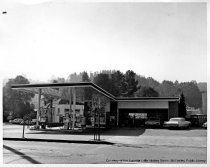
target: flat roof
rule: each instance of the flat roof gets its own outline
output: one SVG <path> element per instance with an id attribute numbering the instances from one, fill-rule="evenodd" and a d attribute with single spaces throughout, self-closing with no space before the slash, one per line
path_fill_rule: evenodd
<path id="1" fill-rule="evenodd" d="M 117 97 L 117 101 L 179 101 L 179 97 L 135 97 L 123 98 L 119 97 L 118 99 Z"/>
<path id="2" fill-rule="evenodd" d="M 46 88 L 50 88 L 67 87 L 91 87 L 93 88 L 107 97 L 115 101 L 146 101 L 150 100 L 159 101 L 178 101 L 179 99 L 179 97 L 116 97 L 111 94 L 97 85 L 91 82 L 80 82 L 76 83 L 54 83 L 32 84 L 16 84 L 11 86 L 13 90 L 14 89 L 18 89 L 27 90 L 31 89 L 35 91 L 33 92 L 39 92 L 33 89 L 39 89 L 39 88 L 43 89 Z M 53 91 L 52 96 L 55 96 L 55 92 L 54 93 Z M 52 93 L 50 92 L 52 91 L 48 91 L 48 94 Z"/>

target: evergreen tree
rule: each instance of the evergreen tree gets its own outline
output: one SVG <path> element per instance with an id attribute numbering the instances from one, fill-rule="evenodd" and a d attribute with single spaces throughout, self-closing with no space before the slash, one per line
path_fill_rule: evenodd
<path id="1" fill-rule="evenodd" d="M 82 77 L 82 82 L 90 82 L 90 79 L 86 71 L 85 71 L 81 73 Z"/>
<path id="2" fill-rule="evenodd" d="M 111 76 L 111 90 L 110 94 L 111 92 L 114 96 L 118 97 L 121 96 L 121 95 L 123 91 L 124 77 L 123 73 L 119 71 L 116 71 L 112 73 Z"/>
<path id="3" fill-rule="evenodd" d="M 141 87 L 139 86 L 138 85 L 138 80 L 135 79 L 135 75 L 136 75 L 132 70 L 128 70 L 127 72 L 126 70 L 125 77 L 125 81 L 123 87 L 123 91 L 124 89 L 123 95 L 126 97 L 133 97 L 135 92 Z"/>
<path id="4" fill-rule="evenodd" d="M 92 96 L 92 88 L 88 87 L 86 87 L 82 89 L 83 91 L 83 93 L 85 100 L 91 100 Z M 88 73 L 85 71 L 81 73 L 82 77 L 82 82 L 90 82 L 90 79 Z"/>
<path id="5" fill-rule="evenodd" d="M 185 97 L 183 93 L 183 91 L 180 96 L 179 107 L 179 115 L 178 113 L 179 117 L 184 117 L 185 119 L 186 115 L 186 110 Z"/>
<path id="6" fill-rule="evenodd" d="M 111 92 L 111 81 L 109 75 L 110 74 L 101 73 L 99 74 L 95 77 L 94 78 L 94 83 L 99 86 L 103 89 L 109 92 L 110 94 Z"/>

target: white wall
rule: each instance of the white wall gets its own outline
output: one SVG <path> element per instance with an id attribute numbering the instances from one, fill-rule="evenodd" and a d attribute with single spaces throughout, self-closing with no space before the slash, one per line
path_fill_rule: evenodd
<path id="1" fill-rule="evenodd" d="M 169 105 L 168 107 L 168 101 L 119 101 L 118 104 L 118 108 L 120 109 L 124 108 L 125 109 L 139 109 L 137 108 L 146 109 L 159 109 L 157 108 L 162 109 L 168 109 Z"/>
<path id="2" fill-rule="evenodd" d="M 53 122 L 59 122 L 58 108 L 60 108 L 60 115 L 64 116 L 65 110 L 66 109 L 70 109 L 70 105 L 68 104 L 57 104 L 59 105 L 55 105 L 55 109 Z M 76 109 L 75 107 L 76 110 L 80 110 L 80 113 L 78 114 L 83 115 L 84 115 L 84 106 L 82 105 L 76 105 Z M 73 105 L 72 106 L 73 108 Z"/>

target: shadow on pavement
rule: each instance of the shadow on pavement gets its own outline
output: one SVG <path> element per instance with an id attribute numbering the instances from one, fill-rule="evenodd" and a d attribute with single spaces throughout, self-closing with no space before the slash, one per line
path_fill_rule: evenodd
<path id="1" fill-rule="evenodd" d="M 107 135 L 122 136 L 139 136 L 143 134 L 144 134 L 145 130 L 145 128 L 141 128 L 143 127 L 139 128 L 123 128 L 113 129 L 105 131 L 104 130 L 101 134 L 106 136 Z"/>
<path id="2" fill-rule="evenodd" d="M 143 127 L 139 128 L 122 128 L 110 129 L 106 130 L 102 129 L 100 131 L 101 135 L 108 136 L 113 136 L 111 135 L 118 136 L 138 136 L 142 135 L 145 131 L 145 128 L 141 128 Z M 89 129 L 81 132 L 82 131 L 76 132 L 78 131 L 64 130 L 40 130 L 36 131 L 36 130 L 32 132 L 28 132 L 25 134 L 41 134 L 60 135 L 58 134 L 63 135 L 92 135 L 94 134 L 94 130 L 93 129 Z"/>
<path id="3" fill-rule="evenodd" d="M 17 150 L 5 145 L 3 145 L 3 149 L 4 148 L 11 151 L 12 152 L 16 154 L 21 156 L 23 158 L 34 164 L 41 164 L 41 163 L 35 160 L 23 153 L 18 151 Z"/>

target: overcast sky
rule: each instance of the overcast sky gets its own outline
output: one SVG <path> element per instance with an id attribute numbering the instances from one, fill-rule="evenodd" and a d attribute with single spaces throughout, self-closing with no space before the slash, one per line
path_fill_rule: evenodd
<path id="1" fill-rule="evenodd" d="M 179 82 L 195 80 L 198 82 L 207 81 L 207 32 L 206 3 L 116 3 L 70 3 L 66 1 L 44 0 L 33 1 L 29 2 L 25 0 L 11 0 L 0 7 L 1 11 L 0 16 L 0 54 L 3 59 L 1 66 L 1 75 L 7 78 L 14 77 L 19 74 L 23 74 L 32 80 L 47 81 L 53 76 L 67 78 L 70 73 L 77 72 L 88 71 L 86 72 L 114 69 L 124 72 L 127 70 L 133 70 L 138 74 L 148 77 L 152 77 L 160 82 L 163 80 L 178 80 Z M 3 11 L 7 11 L 7 14 L 2 14 Z"/>

